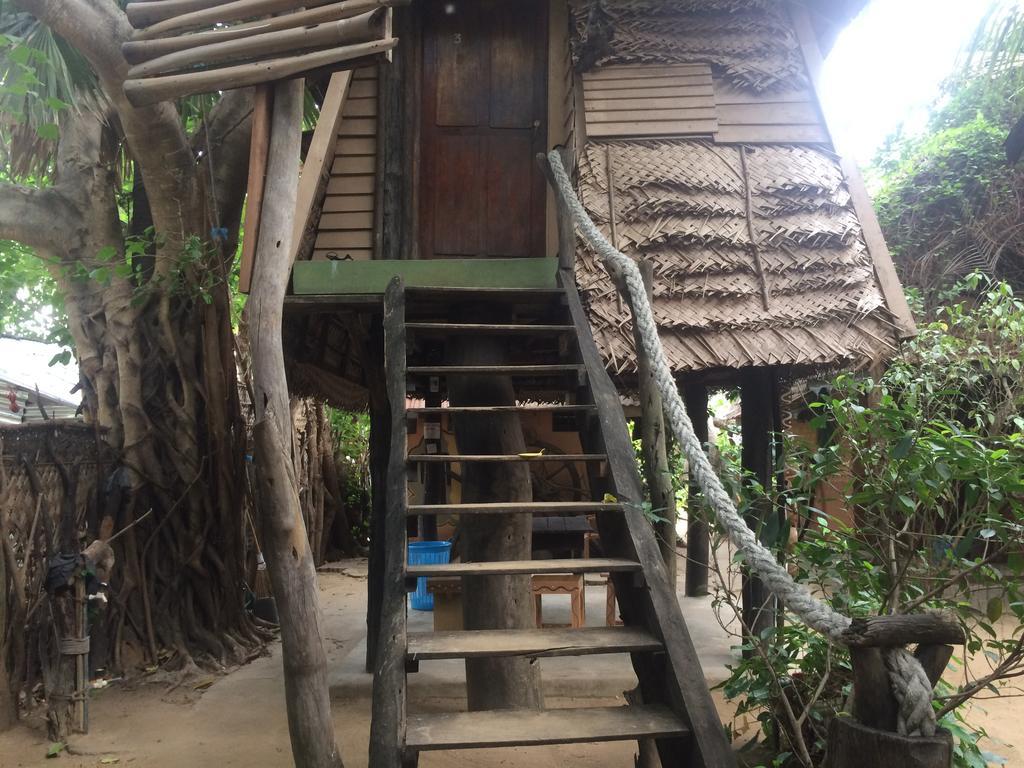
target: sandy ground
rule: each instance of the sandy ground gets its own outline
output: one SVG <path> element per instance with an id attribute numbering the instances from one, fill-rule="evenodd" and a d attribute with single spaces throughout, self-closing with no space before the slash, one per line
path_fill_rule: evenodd
<path id="1" fill-rule="evenodd" d="M 0 768 L 59 764 L 69 766 L 127 765 L 164 768 L 216 766 L 226 768 L 272 768 L 291 766 L 278 644 L 272 645 L 269 655 L 219 678 L 198 681 L 183 690 L 168 692 L 165 686 L 143 685 L 132 687 L 115 686 L 95 692 L 91 702 L 92 733 L 72 738 L 69 745 L 72 754 L 64 754 L 58 762 L 46 760 L 47 743 L 41 723 L 22 725 L 0 736 Z M 603 768 L 633 766 L 634 743 L 471 751 L 461 753 L 457 764 L 466 768 Z M 363 640 L 365 624 L 365 565 L 357 563 L 342 573 L 324 573 L 320 578 L 329 664 L 336 665 Z M 976 710 L 975 719 L 982 722 L 996 740 L 989 748 L 1008 759 L 1008 766 L 1024 768 L 1022 751 L 1008 744 L 1024 742 L 1024 698 L 984 701 L 985 711 Z M 367 763 L 370 701 L 365 699 L 332 702 L 336 734 L 347 768 L 363 768 Z M 437 768 L 454 764 L 450 753 L 425 754 L 419 763 L 425 768 Z M 418 700 L 417 710 L 440 710 L 453 707 L 451 700 Z M 563 699 L 547 701 L 548 706 L 572 706 L 583 702 Z M 586 699 L 586 705 L 615 704 L 615 699 Z M 715 695 L 722 713 L 729 711 L 719 695 Z"/>

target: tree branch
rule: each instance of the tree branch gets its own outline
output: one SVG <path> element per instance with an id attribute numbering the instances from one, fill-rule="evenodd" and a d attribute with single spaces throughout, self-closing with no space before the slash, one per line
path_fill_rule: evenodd
<path id="1" fill-rule="evenodd" d="M 81 222 L 77 210 L 58 188 L 41 189 L 0 182 L 0 237 L 14 241 L 39 250 L 55 253 L 63 250 L 65 234 L 80 226 Z"/>
<path id="2" fill-rule="evenodd" d="M 131 38 L 133 30 L 124 13 L 110 0 L 15 0 L 18 6 L 35 16 L 75 48 L 87 59 L 99 78 L 103 91 L 116 111 L 132 154 L 139 163 L 146 183 L 155 225 L 172 248 L 195 229 L 195 216 L 199 203 L 198 190 L 196 186 L 194 157 L 176 108 L 170 101 L 139 109 L 132 107 L 124 95 L 123 84 L 128 66 L 121 52 L 121 44 Z"/>

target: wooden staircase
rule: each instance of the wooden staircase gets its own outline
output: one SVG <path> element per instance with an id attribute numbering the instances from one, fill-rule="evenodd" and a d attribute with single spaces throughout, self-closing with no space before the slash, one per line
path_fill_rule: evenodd
<path id="1" fill-rule="evenodd" d="M 399 277 L 389 285 L 384 300 L 385 370 L 392 417 L 387 489 L 385 577 L 374 686 L 370 752 L 371 768 L 415 766 L 421 751 L 652 739 L 663 766 L 725 768 L 736 764 L 707 687 L 673 589 L 669 585 L 650 523 L 641 512 L 642 486 L 618 394 L 603 367 L 571 275 L 565 275 L 556 289 L 405 289 Z M 406 676 L 422 660 L 520 656 L 535 657 L 629 653 L 639 682 L 639 702 L 624 706 L 539 710 L 505 710 L 423 714 L 407 713 Z M 611 575 L 625 626 L 576 629 L 532 629 L 407 633 L 407 593 L 417 577 L 598 572 Z M 508 513 L 596 515 L 603 552 L 602 558 L 411 565 L 407 563 L 406 517 L 435 514 L 482 515 Z M 584 462 L 593 501 L 493 502 L 408 505 L 406 482 L 408 466 L 422 463 L 519 462 Z M 526 413 L 538 410 L 576 417 L 583 453 L 564 455 L 407 455 L 407 418 L 454 414 Z M 522 350 L 540 339 L 551 338 L 545 352 L 515 365 L 449 366 L 416 359 L 420 341 L 442 342 L 467 333 L 527 341 Z M 446 376 L 511 376 L 516 388 L 517 405 L 404 408 L 410 383 L 438 376 L 443 391 Z M 455 307 L 468 303 L 495 308 L 497 322 L 481 314 L 480 322 L 449 321 Z"/>

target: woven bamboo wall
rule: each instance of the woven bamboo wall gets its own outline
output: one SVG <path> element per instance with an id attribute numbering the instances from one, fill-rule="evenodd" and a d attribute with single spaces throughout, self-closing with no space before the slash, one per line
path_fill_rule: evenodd
<path id="1" fill-rule="evenodd" d="M 653 262 L 655 273 L 655 312 L 672 365 L 677 372 L 759 365 L 861 365 L 893 353 L 895 334 L 837 159 L 827 150 L 813 147 L 769 145 L 745 149 L 746 174 L 738 146 L 717 145 L 706 140 L 590 141 L 581 160 L 579 188 L 586 209 L 610 239 L 614 217 L 618 247 L 629 255 Z M 591 252 L 584 250 L 577 255 L 577 276 L 598 342 L 615 374 L 631 373 L 636 369 L 628 313 L 618 300 L 610 278 Z M 608 159 L 613 163 L 614 208 L 608 186 Z M 746 197 L 748 187 L 751 195 L 751 215 L 748 223 Z"/>
<path id="2" fill-rule="evenodd" d="M 46 575 L 48 558 L 55 554 L 50 543 L 59 540 L 65 517 L 75 532 L 83 532 L 96 510 L 97 491 L 110 465 L 93 427 L 74 420 L 52 420 L 45 422 L 0 427 L 0 535 L 3 539 L 0 557 L 5 557 L 6 573 L 0 588 L 0 599 L 5 601 L 6 610 L 0 613 L 9 617 L 28 614 L 28 609 L 38 604 Z M 0 664 L 7 665 L 13 695 L 30 691 L 40 682 L 44 660 L 39 657 L 52 634 L 50 611 L 38 610 L 28 616 L 25 625 L 0 629 Z M 24 585 L 23 591 L 16 588 L 19 582 Z"/>
<path id="3" fill-rule="evenodd" d="M 755 0 L 674 2 L 670 0 L 580 0 L 574 4 L 574 62 L 584 73 L 588 135 L 595 138 L 709 136 L 722 143 L 752 142 L 821 143 L 830 141 L 812 93 L 799 44 L 783 5 Z M 610 99 L 605 81 L 615 79 L 622 83 L 618 98 Z"/>

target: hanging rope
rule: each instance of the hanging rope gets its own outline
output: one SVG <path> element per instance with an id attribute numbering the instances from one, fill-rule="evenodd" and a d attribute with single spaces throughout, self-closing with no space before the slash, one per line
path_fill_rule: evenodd
<path id="1" fill-rule="evenodd" d="M 742 554 L 750 570 L 794 613 L 807 625 L 835 642 L 841 643 L 844 631 L 850 627 L 852 620 L 817 598 L 803 585 L 795 581 L 770 550 L 763 546 L 738 511 L 733 500 L 714 471 L 694 431 L 667 361 L 637 264 L 610 244 L 588 215 L 576 195 L 558 152 L 548 153 L 549 164 L 558 190 L 583 238 L 627 289 L 633 310 L 633 317 L 644 352 L 652 362 L 653 376 L 662 396 L 664 410 L 672 431 L 683 451 L 694 479 L 701 489 L 720 526 Z M 894 696 L 900 706 L 898 729 L 901 734 L 911 736 L 933 736 L 936 728 L 934 711 L 931 704 L 931 684 L 921 664 L 904 648 L 895 648 L 884 651 Z"/>

